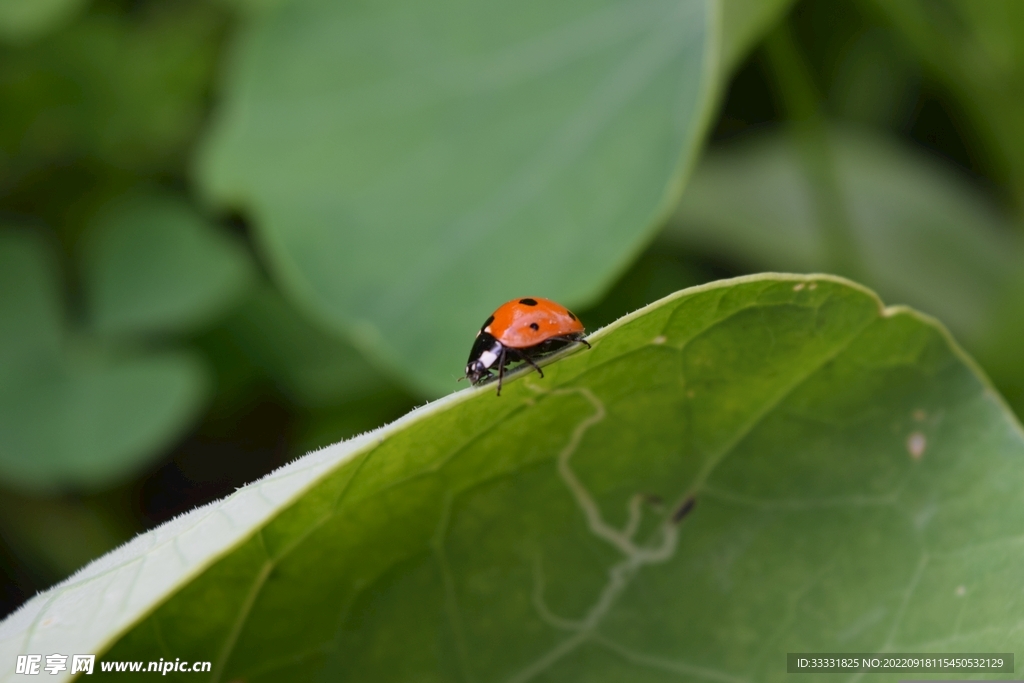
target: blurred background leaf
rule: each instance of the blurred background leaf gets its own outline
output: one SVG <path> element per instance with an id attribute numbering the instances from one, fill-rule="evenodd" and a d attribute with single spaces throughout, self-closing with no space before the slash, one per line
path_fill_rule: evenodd
<path id="1" fill-rule="evenodd" d="M 229 235 L 221 234 L 218 227 L 209 224 L 180 198 L 156 191 L 138 190 L 107 207 L 95 218 L 84 247 L 83 282 L 88 299 L 88 308 L 95 330 L 104 335 L 144 334 L 195 330 L 218 317 L 240 298 L 253 276 L 245 248 Z"/>
<path id="2" fill-rule="evenodd" d="M 41 498 L 5 489 L 0 497 L 0 534 L 8 550 L 16 554 L 24 571 L 50 583 L 58 582 L 92 559 L 129 540 L 137 530 L 130 515 L 130 508 L 104 505 L 101 496 L 77 496 L 65 498 Z"/>
<path id="3" fill-rule="evenodd" d="M 680 189 L 683 172 L 696 152 L 713 91 L 714 28 L 702 2 L 580 2 L 518 6 L 512 15 L 496 5 L 399 3 L 358 7 L 326 1 L 289 4 L 250 23 L 233 57 L 229 89 L 204 153 L 200 177 L 215 201 L 250 213 L 273 271 L 294 298 L 419 392 L 433 396 L 451 391 L 465 361 L 464 343 L 498 302 L 533 292 L 575 304 L 594 300 L 639 249 Z"/>
<path id="4" fill-rule="evenodd" d="M 204 369 L 194 357 L 177 352 L 151 353 L 144 356 L 111 357 L 87 351 L 74 354 L 60 364 L 35 368 L 33 372 L 7 376 L 0 397 L 0 447 L 6 455 L 0 467 L 0 478 L 27 490 L 58 490 L 71 487 L 90 489 L 109 485 L 139 471 L 159 453 L 158 449 L 189 426 L 203 405 L 206 388 Z"/>
<path id="5" fill-rule="evenodd" d="M 264 286 L 250 296 L 224 323 L 237 348 L 255 364 L 263 368 L 278 382 L 281 389 L 299 404 L 312 408 L 353 400 L 359 397 L 389 390 L 389 381 L 347 343 L 336 335 L 332 335 L 310 322 L 296 310 L 274 289 Z"/>
<path id="6" fill-rule="evenodd" d="M 21 50 L 5 50 L 0 63 L 0 97 L 6 105 L 0 109 L 0 144 L 4 151 L 1 180 L 5 185 L 35 182 L 53 163 L 83 160 L 131 172 L 166 170 L 185 158 L 188 142 L 201 123 L 218 48 L 221 19 L 208 3 L 184 1 L 180 3 L 151 3 L 128 15 L 100 5 L 75 23 Z"/>
<path id="7" fill-rule="evenodd" d="M 27 41 L 37 37 L 71 19 L 84 5 L 86 0 L 0 0 L 0 40 L 15 42 Z"/>
<path id="8" fill-rule="evenodd" d="M 1024 209 L 1024 105 L 1024 5 L 1016 0 L 988 0 L 984 3 L 967 0 L 861 0 L 899 31 L 907 46 L 936 79 L 952 92 L 960 109 L 976 123 L 970 130 L 977 138 L 977 153 L 983 156 L 991 172 L 1006 183 L 1006 188 L 1018 212 Z"/>
<path id="9" fill-rule="evenodd" d="M 297 456 L 317 447 L 370 430 L 402 415 L 417 403 L 405 389 L 373 366 L 344 339 L 326 330 L 290 305 L 282 295 L 270 286 L 264 285 L 256 290 L 225 320 L 219 333 L 221 341 L 267 375 L 269 382 L 301 411 L 293 437 L 292 454 Z"/>
<path id="10" fill-rule="evenodd" d="M 0 337 L 0 369 L 4 377 L 23 368 L 54 361 L 60 354 L 64 329 L 63 312 L 60 304 L 61 288 L 58 282 L 58 266 L 42 239 L 24 230 L 5 225 L 0 235 L 0 326 L 4 333 Z"/>
<path id="11" fill-rule="evenodd" d="M 0 349 L 0 473 L 0 480 L 29 490 L 57 490 L 71 486 L 92 489 L 109 484 L 141 469 L 143 463 L 152 459 L 156 449 L 190 424 L 201 408 L 206 394 L 206 374 L 198 359 L 180 352 L 122 353 L 97 346 L 87 339 L 74 337 L 61 330 L 56 269 L 43 241 L 26 232 L 4 231 L 0 236 L 0 324 L 8 341 Z"/>
<path id="12" fill-rule="evenodd" d="M 850 229 L 864 265 L 863 281 L 891 300 L 907 302 L 946 322 L 959 337 L 976 348 L 991 334 L 995 310 L 1023 256 L 1008 221 L 964 179 L 927 156 L 890 139 L 862 131 L 838 130 L 832 134 L 831 147 Z M 678 239 L 683 246 L 734 258 L 753 270 L 816 272 L 829 270 L 824 226 L 814 208 L 813 190 L 793 136 L 783 131 L 763 131 L 752 137 L 720 148 L 703 159 L 666 231 L 666 237 Z"/>
<path id="13" fill-rule="evenodd" d="M 778 20 L 785 15 L 786 11 L 794 4 L 794 0 L 719 0 L 721 38 L 720 51 L 720 76 L 724 78 L 729 76 L 751 49 Z"/>

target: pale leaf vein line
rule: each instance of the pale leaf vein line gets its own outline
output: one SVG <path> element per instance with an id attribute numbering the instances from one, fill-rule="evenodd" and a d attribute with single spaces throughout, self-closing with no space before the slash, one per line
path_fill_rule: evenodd
<path id="1" fill-rule="evenodd" d="M 441 516 L 435 534 L 431 541 L 434 558 L 438 564 L 444 586 L 445 600 L 445 609 L 455 642 L 462 679 L 468 683 L 472 682 L 473 678 L 469 664 L 468 648 L 465 635 L 464 625 L 456 593 L 454 578 L 449 564 L 444 546 L 450 521 L 454 495 L 450 492 L 446 497 Z"/>
<path id="2" fill-rule="evenodd" d="M 230 632 L 227 636 L 215 663 L 210 679 L 212 683 L 219 683 L 226 667 L 227 662 L 233 651 L 255 603 L 267 579 L 275 566 L 275 562 L 268 557 L 256 575 L 248 593 L 245 598 Z M 258 533 L 262 542 L 262 530 Z"/>

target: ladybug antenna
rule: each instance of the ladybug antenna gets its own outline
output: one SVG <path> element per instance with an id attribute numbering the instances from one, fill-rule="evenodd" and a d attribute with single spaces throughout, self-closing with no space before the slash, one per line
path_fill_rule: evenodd
<path id="1" fill-rule="evenodd" d="M 463 376 L 459 378 L 455 381 L 460 382 L 464 380 L 468 378 L 465 376 Z"/>

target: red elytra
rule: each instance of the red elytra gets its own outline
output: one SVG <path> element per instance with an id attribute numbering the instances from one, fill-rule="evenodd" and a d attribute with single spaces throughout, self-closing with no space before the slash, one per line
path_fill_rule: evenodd
<path id="1" fill-rule="evenodd" d="M 493 378 L 492 370 L 497 366 L 499 396 L 506 365 L 516 361 L 521 361 L 533 367 L 543 378 L 543 372 L 535 361 L 576 341 L 591 346 L 583 339 L 584 327 L 577 317 L 565 307 L 551 300 L 538 297 L 514 299 L 502 305 L 485 321 L 474 342 L 466 368 L 466 377 L 475 385 Z"/>
<path id="2" fill-rule="evenodd" d="M 551 300 L 542 298 L 523 298 L 509 301 L 498 308 L 484 326 L 481 331 L 491 335 L 505 346 L 510 348 L 521 349 L 532 347 L 554 337 L 584 333 L 584 327 L 575 315 L 566 308 Z"/>

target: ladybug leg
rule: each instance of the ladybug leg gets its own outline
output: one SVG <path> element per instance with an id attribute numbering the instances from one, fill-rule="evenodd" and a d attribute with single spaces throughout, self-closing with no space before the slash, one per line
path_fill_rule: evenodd
<path id="1" fill-rule="evenodd" d="M 588 342 L 580 336 L 581 337 L 563 337 L 563 339 L 568 342 L 574 342 L 581 343 L 587 346 L 588 349 L 592 348 L 589 342 Z"/>
<path id="2" fill-rule="evenodd" d="M 497 396 L 500 396 L 506 363 L 506 349 L 503 345 L 502 348 L 499 360 L 499 370 L 498 379 Z"/>
<path id="3" fill-rule="evenodd" d="M 541 378 L 544 378 L 544 374 L 541 368 L 531 359 L 525 355 L 520 354 L 520 359 L 530 366 L 538 372 Z"/>
<path id="4" fill-rule="evenodd" d="M 581 343 L 587 346 L 588 350 L 593 347 L 584 339 L 580 337 L 568 336 L 560 336 L 558 337 L 551 337 L 550 340 L 554 340 L 561 341 L 568 343 Z"/>

